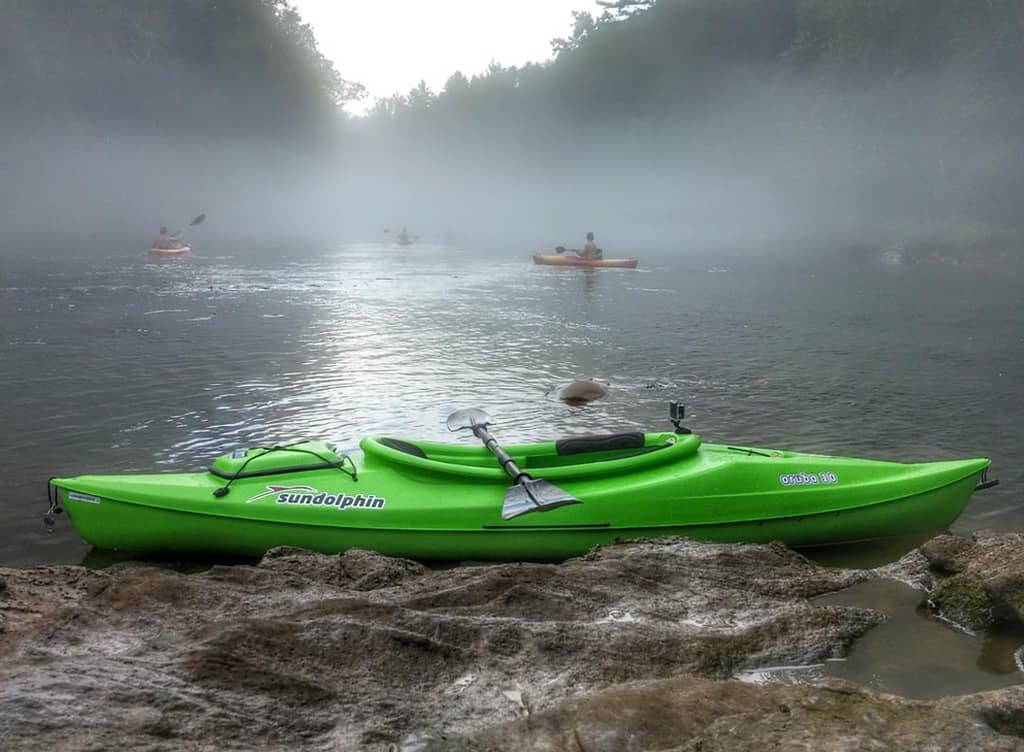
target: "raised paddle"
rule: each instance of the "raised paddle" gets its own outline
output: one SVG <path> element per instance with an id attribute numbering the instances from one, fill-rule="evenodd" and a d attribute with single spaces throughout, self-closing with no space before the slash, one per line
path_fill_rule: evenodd
<path id="1" fill-rule="evenodd" d="M 188 226 L 196 226 L 200 224 L 205 221 L 206 217 L 206 213 L 200 213 L 190 222 Z"/>
<path id="2" fill-rule="evenodd" d="M 490 419 L 486 413 L 476 407 L 453 412 L 447 419 L 447 427 L 451 432 L 470 428 L 474 434 L 498 460 L 504 470 L 513 480 L 515 484 L 506 491 L 502 509 L 502 519 L 507 520 L 534 511 L 546 511 L 568 504 L 582 503 L 581 501 L 544 479 L 535 479 L 521 470 L 488 430 Z"/>

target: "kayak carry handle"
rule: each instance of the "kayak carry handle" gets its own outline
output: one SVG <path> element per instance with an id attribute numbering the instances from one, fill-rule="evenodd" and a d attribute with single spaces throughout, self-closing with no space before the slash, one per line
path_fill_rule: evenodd
<path id="1" fill-rule="evenodd" d="M 979 478 L 974 490 L 979 491 L 993 487 L 999 484 L 999 480 L 994 478 L 989 480 L 988 475 L 989 467 L 987 467 L 981 471 Z"/>
<path id="2" fill-rule="evenodd" d="M 55 526 L 55 517 L 63 512 L 60 502 L 60 489 L 53 483 L 54 477 L 50 477 L 47 482 L 48 511 L 44 517 L 44 524 L 48 534 L 53 534 Z"/>

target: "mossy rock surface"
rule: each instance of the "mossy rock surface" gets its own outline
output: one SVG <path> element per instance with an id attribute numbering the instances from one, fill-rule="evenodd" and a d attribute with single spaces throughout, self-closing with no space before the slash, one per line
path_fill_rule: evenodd
<path id="1" fill-rule="evenodd" d="M 965 575 L 955 575 L 943 581 L 937 586 L 930 599 L 931 603 L 940 616 L 973 631 L 988 629 L 995 623 L 995 603 L 985 587 L 975 580 Z"/>

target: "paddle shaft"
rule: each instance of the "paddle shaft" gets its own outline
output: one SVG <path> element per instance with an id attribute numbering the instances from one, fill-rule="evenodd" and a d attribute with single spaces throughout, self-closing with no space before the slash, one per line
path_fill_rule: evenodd
<path id="1" fill-rule="evenodd" d="M 474 435 L 482 441 L 486 447 L 499 461 L 502 467 L 509 476 L 513 479 L 515 483 L 519 483 L 523 479 L 530 479 L 529 475 L 521 471 L 508 453 L 499 445 L 497 441 L 484 425 L 474 425 L 472 428 Z"/>

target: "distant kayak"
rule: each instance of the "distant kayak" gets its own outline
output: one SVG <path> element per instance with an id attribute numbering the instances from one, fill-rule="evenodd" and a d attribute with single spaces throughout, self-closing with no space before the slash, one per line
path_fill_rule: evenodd
<path id="1" fill-rule="evenodd" d="M 164 249 L 152 247 L 148 250 L 150 254 L 156 256 L 180 256 L 190 252 L 191 246 L 186 245 L 179 248 L 169 249 Z"/>
<path id="2" fill-rule="evenodd" d="M 614 259 L 610 258 L 598 259 L 587 259 L 572 255 L 545 255 L 535 254 L 532 261 L 538 265 L 570 266 L 604 268 L 637 268 L 638 260 L 634 258 Z"/>

